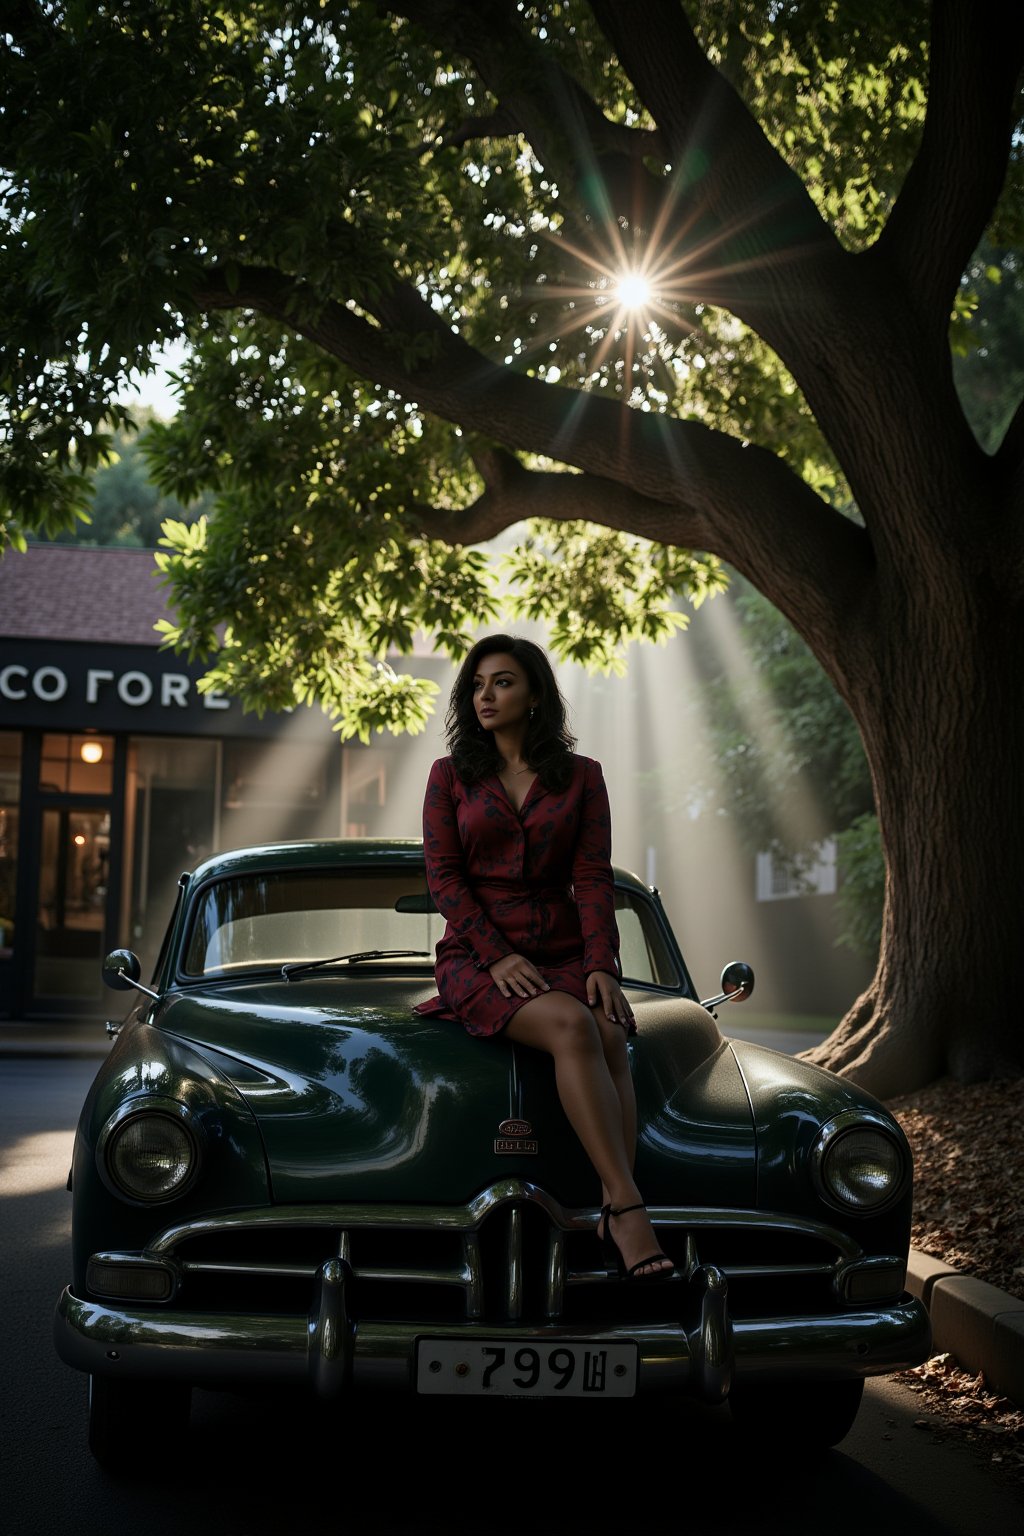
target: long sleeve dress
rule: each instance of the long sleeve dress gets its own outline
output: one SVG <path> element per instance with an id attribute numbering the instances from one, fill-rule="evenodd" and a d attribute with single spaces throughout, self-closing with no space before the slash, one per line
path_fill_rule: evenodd
<path id="1" fill-rule="evenodd" d="M 422 809 L 427 886 L 447 926 L 435 949 L 437 996 L 417 1006 L 416 1013 L 456 1018 L 472 1036 L 497 1034 L 528 998 L 501 995 L 487 968 L 508 953 L 519 953 L 533 962 L 550 986 L 586 1002 L 586 976 L 595 970 L 619 975 L 619 946 L 610 858 L 611 826 L 607 792 L 599 762 L 574 754 L 571 780 L 564 790 L 549 790 L 535 777 L 518 813 L 496 775 L 467 786 L 458 778 L 450 757 L 433 762 Z"/>

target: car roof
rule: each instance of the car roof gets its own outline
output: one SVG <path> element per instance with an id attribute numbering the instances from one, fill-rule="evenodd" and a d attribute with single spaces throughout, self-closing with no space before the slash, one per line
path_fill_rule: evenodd
<path id="1" fill-rule="evenodd" d="M 423 865 L 423 841 L 418 838 L 388 838 L 343 837 L 331 839 L 313 839 L 273 842 L 234 849 L 212 855 L 187 875 L 190 883 L 250 873 L 301 868 L 335 868 L 340 864 L 353 868 L 396 867 L 418 868 Z M 647 892 L 651 889 L 633 873 L 616 865 L 613 870 L 616 883 L 621 887 Z"/>

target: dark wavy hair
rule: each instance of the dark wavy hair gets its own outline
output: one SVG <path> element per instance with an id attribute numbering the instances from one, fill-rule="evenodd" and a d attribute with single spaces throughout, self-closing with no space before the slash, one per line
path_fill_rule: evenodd
<path id="1" fill-rule="evenodd" d="M 463 783 L 472 784 L 499 771 L 503 763 L 492 734 L 481 729 L 474 706 L 474 678 L 483 658 L 498 652 L 508 654 L 522 667 L 536 701 L 523 743 L 523 757 L 537 773 L 546 789 L 563 790 L 570 780 L 576 739 L 568 730 L 566 704 L 545 651 L 529 639 L 499 633 L 479 640 L 465 658 L 453 685 L 446 718 L 447 745 L 457 774 Z"/>

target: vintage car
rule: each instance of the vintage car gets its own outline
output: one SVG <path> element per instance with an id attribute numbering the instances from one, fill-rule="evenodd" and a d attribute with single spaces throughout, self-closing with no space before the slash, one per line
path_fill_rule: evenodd
<path id="1" fill-rule="evenodd" d="M 724 967 L 721 996 L 700 1002 L 657 892 L 626 871 L 615 870 L 623 979 L 639 1028 L 629 1047 L 641 1118 L 636 1171 L 662 1246 L 678 1267 L 667 1283 L 623 1282 L 605 1269 L 595 1232 L 600 1190 L 557 1099 L 550 1057 L 504 1039 L 474 1040 L 452 1021 L 415 1015 L 413 1005 L 433 995 L 432 957 L 443 924 L 427 892 L 421 844 L 412 840 L 341 840 L 264 845 L 217 855 L 184 876 L 151 986 L 131 951 L 117 950 L 104 963 L 107 982 L 138 993 L 82 1108 L 73 1154 L 73 1278 L 56 1305 L 55 1340 L 61 1359 L 89 1376 L 90 1448 L 110 1468 L 130 1459 L 139 1442 L 187 1425 L 192 1387 L 300 1386 L 344 1405 L 372 1392 L 500 1400 L 521 1396 L 611 1400 L 672 1392 L 731 1407 L 734 1420 L 803 1447 L 835 1445 L 853 1424 L 867 1376 L 907 1368 L 928 1356 L 928 1313 L 905 1290 L 912 1194 L 911 1151 L 895 1118 L 851 1083 L 768 1048 L 722 1037 L 714 1011 L 750 994 L 753 974 L 739 961 Z"/>

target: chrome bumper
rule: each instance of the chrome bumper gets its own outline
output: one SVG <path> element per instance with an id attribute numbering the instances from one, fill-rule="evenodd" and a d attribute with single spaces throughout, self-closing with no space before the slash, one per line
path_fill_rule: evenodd
<path id="1" fill-rule="evenodd" d="M 128 1379 L 173 1379 L 201 1386 L 303 1384 L 329 1399 L 366 1387 L 413 1391 L 416 1344 L 421 1337 L 486 1338 L 548 1342 L 581 1337 L 580 1328 L 466 1325 L 441 1328 L 352 1320 L 345 1297 L 352 1272 L 344 1259 L 331 1259 L 321 1265 L 309 1318 L 244 1314 L 200 1314 L 151 1308 L 114 1306 L 78 1298 L 68 1286 L 59 1299 L 55 1320 L 55 1348 L 66 1364 L 88 1373 Z M 719 1271 L 708 1265 L 693 1278 L 699 1292 L 695 1326 L 644 1325 L 585 1332 L 590 1342 L 635 1340 L 639 1351 L 638 1390 L 679 1390 L 708 1402 L 722 1402 L 734 1382 L 788 1378 L 853 1379 L 905 1369 L 927 1358 L 931 1335 L 928 1314 L 919 1299 L 906 1295 L 891 1305 L 853 1308 L 827 1315 L 730 1321 L 726 1303 L 726 1281 Z"/>

